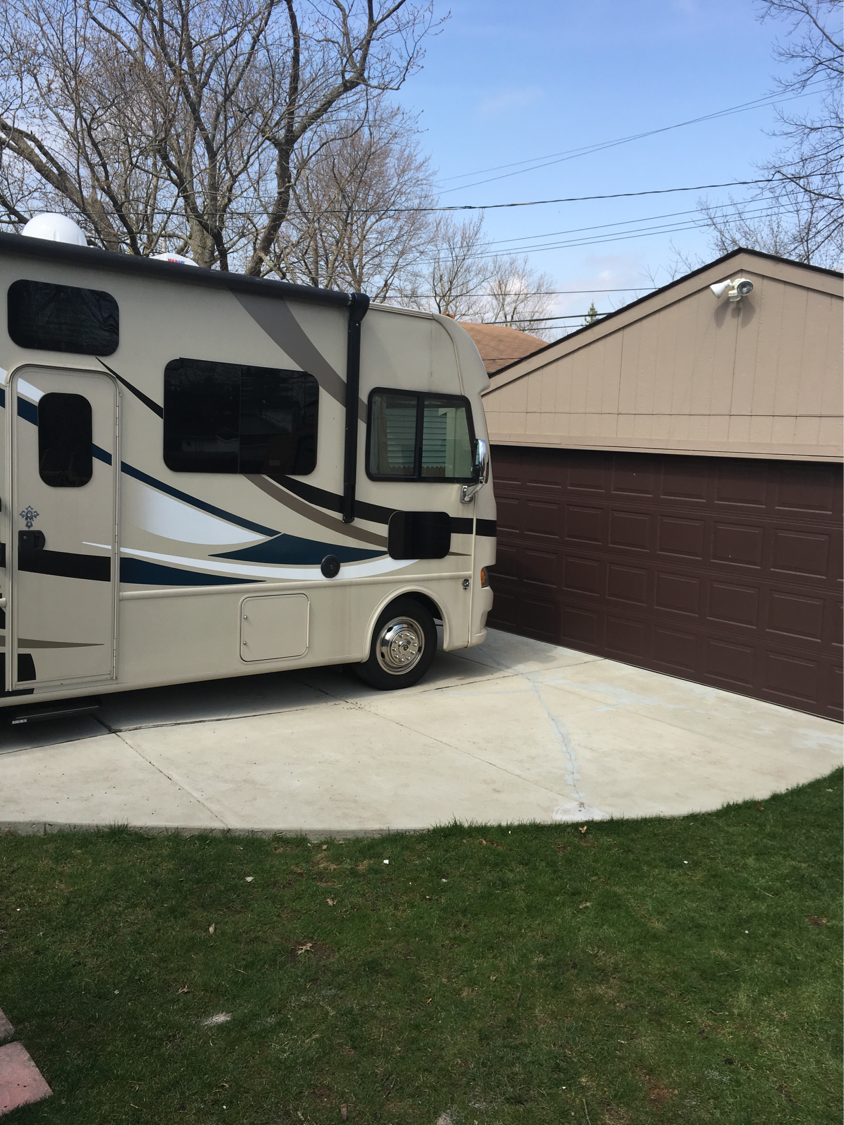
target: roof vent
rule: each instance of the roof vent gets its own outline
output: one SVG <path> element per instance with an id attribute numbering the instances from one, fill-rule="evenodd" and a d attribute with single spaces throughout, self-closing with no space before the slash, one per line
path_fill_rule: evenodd
<path id="1" fill-rule="evenodd" d="M 192 266 L 197 266 L 196 262 L 189 258 L 172 253 L 163 253 L 150 256 L 154 260 L 166 261 L 177 264 Z"/>
<path id="2" fill-rule="evenodd" d="M 22 232 L 23 236 L 82 246 L 87 246 L 87 240 L 83 231 L 73 220 L 66 216 L 54 213 L 42 213 L 35 216 L 27 222 Z"/>

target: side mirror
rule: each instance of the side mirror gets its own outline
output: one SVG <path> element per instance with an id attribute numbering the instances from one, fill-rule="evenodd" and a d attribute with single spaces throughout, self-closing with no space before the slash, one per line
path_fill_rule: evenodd
<path id="1" fill-rule="evenodd" d="M 469 503 L 475 495 L 489 480 L 490 462 L 488 443 L 483 439 L 476 439 L 472 474 L 473 484 L 462 486 L 460 498 L 463 503 Z"/>

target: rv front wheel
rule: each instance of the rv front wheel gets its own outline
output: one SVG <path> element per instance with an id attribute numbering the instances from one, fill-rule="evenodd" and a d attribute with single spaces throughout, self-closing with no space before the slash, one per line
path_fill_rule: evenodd
<path id="1" fill-rule="evenodd" d="M 371 686 L 381 690 L 393 690 L 413 685 L 428 671 L 436 652 L 437 636 L 433 618 L 427 609 L 413 599 L 405 598 L 392 603 L 380 616 L 374 630 L 368 659 L 356 667 L 357 675 Z"/>

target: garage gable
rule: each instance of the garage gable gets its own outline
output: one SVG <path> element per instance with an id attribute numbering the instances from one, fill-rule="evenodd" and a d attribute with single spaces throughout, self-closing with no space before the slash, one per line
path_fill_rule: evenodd
<path id="1" fill-rule="evenodd" d="M 677 453 L 819 461 L 843 459 L 841 386 L 842 324 L 842 277 L 839 273 L 740 249 L 496 373 L 484 398 L 491 442 L 511 446 Z M 753 281 L 753 292 L 736 302 L 716 298 L 709 287 L 714 283 L 743 276 Z"/>

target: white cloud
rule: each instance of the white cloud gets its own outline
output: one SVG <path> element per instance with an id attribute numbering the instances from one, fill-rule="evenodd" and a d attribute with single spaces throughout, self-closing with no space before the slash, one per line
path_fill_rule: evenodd
<path id="1" fill-rule="evenodd" d="M 483 98 L 478 104 L 478 112 L 483 116 L 497 116 L 524 109 L 540 100 L 543 96 L 542 90 L 538 87 L 528 87 L 523 89 L 504 90 L 493 96 Z"/>

